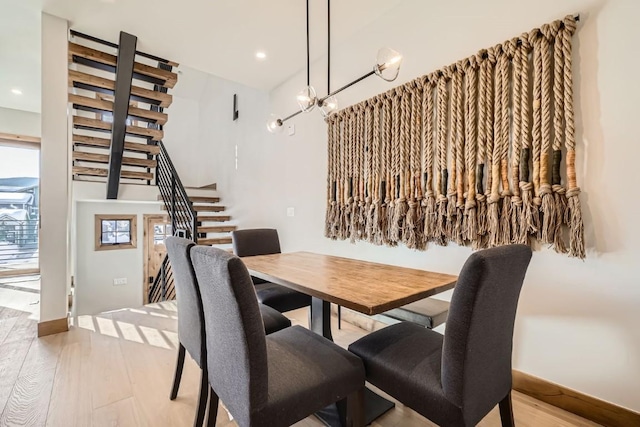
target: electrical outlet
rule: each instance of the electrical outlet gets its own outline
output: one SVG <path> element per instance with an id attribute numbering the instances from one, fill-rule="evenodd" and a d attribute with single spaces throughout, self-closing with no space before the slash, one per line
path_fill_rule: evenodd
<path id="1" fill-rule="evenodd" d="M 113 281 L 113 285 L 116 286 L 126 285 L 127 283 L 127 278 L 114 278 Z"/>
<path id="2" fill-rule="evenodd" d="M 287 129 L 289 137 L 295 134 L 295 126 L 294 124 L 290 124 Z"/>
<path id="3" fill-rule="evenodd" d="M 287 210 L 287 216 L 289 217 L 293 217 L 295 215 L 294 208 L 292 207 L 288 207 Z"/>

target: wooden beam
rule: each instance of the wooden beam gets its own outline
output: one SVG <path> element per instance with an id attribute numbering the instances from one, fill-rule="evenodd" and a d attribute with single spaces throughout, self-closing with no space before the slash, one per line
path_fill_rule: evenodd
<path id="1" fill-rule="evenodd" d="M 79 116 L 73 116 L 73 123 L 74 127 L 83 129 L 107 132 L 112 132 L 112 123 L 101 121 L 102 120 L 88 118 Z M 158 141 L 163 139 L 164 133 L 162 130 L 153 129 L 136 126 L 126 126 L 126 134 L 143 138 L 147 138 Z"/>
<path id="2" fill-rule="evenodd" d="M 108 139 L 83 135 L 73 134 L 72 138 L 73 142 L 77 145 L 90 147 L 103 148 L 109 149 L 110 145 L 110 140 Z M 129 151 L 144 153 L 155 155 L 159 154 L 160 148 L 156 145 L 150 145 L 125 141 L 124 150 Z"/>
<path id="3" fill-rule="evenodd" d="M 107 164 L 109 163 L 109 156 L 105 154 L 94 153 L 90 153 L 78 151 L 73 151 L 73 160 L 77 161 L 98 163 Z M 122 157 L 122 164 L 126 166 L 132 166 L 149 168 L 153 168 L 157 166 L 156 160 L 150 159 L 146 159 L 130 157 Z"/>
<path id="4" fill-rule="evenodd" d="M 108 170 L 103 168 L 97 168 L 74 166 L 73 169 L 73 175 L 83 175 L 101 177 L 106 177 L 108 173 Z M 121 170 L 121 178 L 131 179 L 152 180 L 154 175 L 151 173 L 139 172 L 135 171 Z"/>
<path id="5" fill-rule="evenodd" d="M 0 132 L 0 140 L 4 140 L 11 141 L 38 144 L 38 146 L 41 142 L 41 138 L 32 136 L 28 136 L 8 133 Z"/>
<path id="6" fill-rule="evenodd" d="M 25 276 L 40 274 L 40 269 L 38 268 L 33 268 L 29 269 L 18 269 L 14 270 L 0 271 L 0 278 L 10 277 Z"/>
<path id="7" fill-rule="evenodd" d="M 112 94 L 115 92 L 115 81 L 74 70 L 69 70 L 69 85 L 72 87 L 78 87 L 90 90 Z M 137 101 L 159 105 L 164 108 L 170 106 L 172 101 L 172 96 L 166 93 L 147 89 L 136 86 L 131 86 L 131 99 Z"/>
<path id="8" fill-rule="evenodd" d="M 105 100 L 72 94 L 69 94 L 69 102 L 73 104 L 74 108 L 81 108 L 90 111 L 102 111 L 113 112 L 113 102 Z M 162 125 L 166 124 L 168 118 L 167 114 L 139 108 L 131 106 L 129 106 L 128 114 L 129 118 L 155 123 Z"/>
<path id="9" fill-rule="evenodd" d="M 177 82 L 177 74 L 166 70 L 136 62 L 135 61 L 133 70 L 134 78 L 138 78 L 146 81 L 150 81 L 144 77 L 151 77 L 153 82 L 161 81 L 162 85 L 169 88 L 173 88 Z M 82 58 L 100 64 L 106 65 L 112 69 L 114 73 L 117 62 L 116 56 L 107 53 L 69 42 L 69 50 L 70 62 L 74 60 L 73 56 Z"/>
<path id="10" fill-rule="evenodd" d="M 636 426 L 640 425 L 640 413 L 616 405 L 548 381 L 513 369 L 513 389 L 537 399 L 603 425 L 614 427 Z"/>

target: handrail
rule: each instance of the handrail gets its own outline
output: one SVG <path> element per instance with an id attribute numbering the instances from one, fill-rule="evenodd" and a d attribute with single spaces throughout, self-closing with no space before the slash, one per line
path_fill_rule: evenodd
<path id="1" fill-rule="evenodd" d="M 174 166 L 163 142 L 158 140 L 158 145 L 160 148 L 160 150 L 164 161 L 165 158 L 169 168 L 172 176 L 174 176 L 176 180 L 177 187 L 184 197 L 188 200 L 188 196 L 184 187 Z"/>
<path id="2" fill-rule="evenodd" d="M 185 236 L 197 243 L 198 238 L 197 227 L 197 213 L 193 207 L 193 203 L 189 198 L 166 148 L 162 141 L 158 141 L 160 152 L 157 156 L 156 181 L 166 209 L 171 220 L 172 230 L 172 235 L 179 235 L 184 232 Z M 148 292 L 149 303 L 175 298 L 175 288 L 173 284 L 173 275 L 168 257 L 166 254 Z"/>

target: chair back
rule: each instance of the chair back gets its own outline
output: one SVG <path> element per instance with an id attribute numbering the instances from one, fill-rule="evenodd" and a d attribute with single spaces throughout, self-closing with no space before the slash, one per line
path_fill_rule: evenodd
<path id="1" fill-rule="evenodd" d="M 277 230 L 264 228 L 262 229 L 254 229 L 236 230 L 231 233 L 234 253 L 239 257 L 250 256 L 264 255 L 280 253 L 281 251 Z"/>
<path id="2" fill-rule="evenodd" d="M 247 269 L 239 258 L 223 250 L 212 247 L 197 246 L 191 250 L 191 257 L 202 298 L 204 313 L 209 383 L 219 397 L 223 401 L 240 425 L 249 425 L 251 413 L 265 405 L 267 401 L 268 375 L 266 341 L 264 328 L 254 288 Z"/>
<path id="3" fill-rule="evenodd" d="M 204 325 L 202 304 L 199 290 L 190 257 L 190 251 L 195 245 L 193 241 L 178 237 L 171 236 L 166 238 L 165 243 L 174 278 L 178 311 L 178 338 L 181 343 L 200 367 L 204 367 L 206 350 L 204 346 Z"/>
<path id="4" fill-rule="evenodd" d="M 464 410 L 465 418 L 478 420 L 507 395 L 512 386 L 512 345 L 515 317 L 520 292 L 532 254 L 531 249 L 524 245 L 509 245 L 480 251 L 471 255 L 461 270 L 451 301 L 443 345 L 442 366 L 442 385 L 446 398 Z"/>

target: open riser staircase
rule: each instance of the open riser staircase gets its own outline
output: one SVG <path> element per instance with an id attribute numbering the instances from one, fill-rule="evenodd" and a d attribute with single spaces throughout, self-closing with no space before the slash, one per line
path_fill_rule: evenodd
<path id="1" fill-rule="evenodd" d="M 228 234 L 237 227 L 229 224 L 231 217 L 225 214 L 226 207 L 219 204 L 220 198 L 215 195 L 215 184 L 206 191 L 199 189 L 197 195 L 189 195 L 183 185 L 163 142 L 163 125 L 167 123 L 168 116 L 164 109 L 172 104 L 172 95 L 167 92 L 177 84 L 177 74 L 173 70 L 177 63 L 136 51 L 129 74 L 124 73 L 126 82 L 122 85 L 122 74 L 117 67 L 121 53 L 123 37 L 121 32 L 121 46 L 80 33 L 72 31 L 69 46 L 69 102 L 72 108 L 73 179 L 107 183 L 107 198 L 117 198 L 118 184 L 134 184 L 157 185 L 160 191 L 158 199 L 163 202 L 162 209 L 167 212 L 171 222 L 173 234 L 189 238 L 200 244 L 228 248 L 232 241 Z M 175 299 L 175 291 L 169 259 L 165 257 L 147 296 L 148 302 Z M 111 172 L 114 162 L 120 162 L 119 176 L 114 177 Z M 118 100 L 123 98 L 129 102 L 122 105 L 122 114 L 117 114 Z M 125 137 L 120 142 L 122 149 L 117 153 L 118 135 Z M 135 49 L 135 36 L 127 35 L 134 42 L 129 54 Z M 130 88 L 123 96 L 122 87 Z"/>
<path id="2" fill-rule="evenodd" d="M 69 61 L 69 102 L 73 109 L 72 128 L 73 156 L 73 179 L 107 182 L 110 164 L 114 159 L 112 148 L 114 129 L 121 124 L 125 135 L 118 182 L 152 185 L 156 163 L 155 156 L 160 152 L 156 144 L 165 135 L 161 127 L 167 123 L 168 115 L 162 110 L 171 105 L 172 95 L 166 92 L 177 84 L 177 74 L 171 70 L 178 64 L 160 58 L 150 66 L 150 59 L 136 52 L 130 81 L 129 102 L 125 123 L 114 122 L 115 96 L 118 79 L 118 46 L 74 31 L 68 45 Z"/>

